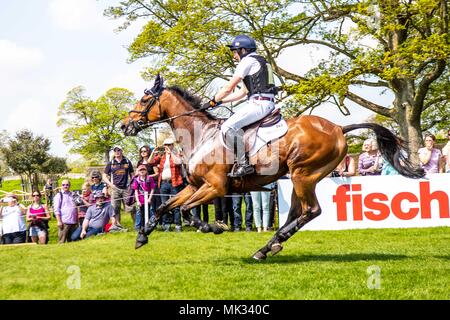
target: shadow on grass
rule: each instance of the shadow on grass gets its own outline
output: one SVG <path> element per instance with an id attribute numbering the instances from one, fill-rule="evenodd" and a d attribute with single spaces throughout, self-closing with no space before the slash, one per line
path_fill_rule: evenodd
<path id="1" fill-rule="evenodd" d="M 433 256 L 436 258 L 446 260 L 450 260 L 450 255 L 436 255 L 438 256 Z"/>
<path id="2" fill-rule="evenodd" d="M 242 263 L 253 264 L 257 263 L 272 264 L 286 264 L 293 263 L 316 262 L 345 262 L 368 261 L 378 261 L 399 260 L 409 258 L 405 255 L 388 254 L 370 253 L 352 253 L 350 254 L 328 254 L 306 255 L 284 255 L 282 254 L 275 256 L 268 255 L 267 260 L 261 262 L 257 261 L 252 258 L 242 258 Z"/>

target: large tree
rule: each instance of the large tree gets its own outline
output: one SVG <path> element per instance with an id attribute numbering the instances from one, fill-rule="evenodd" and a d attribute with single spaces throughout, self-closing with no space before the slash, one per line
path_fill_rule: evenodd
<path id="1" fill-rule="evenodd" d="M 450 51 L 448 27 L 448 0 L 341 0 L 319 1 L 277 0 L 179 0 L 163 1 L 125 0 L 105 10 L 105 16 L 127 20 L 119 29 L 125 28 L 138 19 L 144 19 L 146 23 L 129 48 L 130 60 L 152 57 L 147 76 L 163 71 L 172 82 L 200 91 L 205 89 L 216 78 L 228 79 L 233 63 L 225 45 L 237 34 L 245 33 L 254 37 L 259 45 L 259 52 L 266 57 L 272 66 L 290 100 L 287 106 L 291 114 L 298 114 L 328 101 L 344 109 L 350 101 L 395 121 L 401 130 L 400 134 L 408 142 L 413 155 L 422 142 L 421 131 L 421 115 L 425 112 L 448 109 L 450 95 L 449 74 L 449 59 Z M 314 45 L 329 51 L 329 57 L 305 74 L 298 74 L 280 66 L 279 56 L 288 48 L 299 48 Z M 362 96 L 360 88 L 386 90 L 394 96 L 392 104 L 384 105 Z M 447 118 L 447 114 L 436 112 L 434 121 L 424 126 L 429 127 Z"/>
<path id="2" fill-rule="evenodd" d="M 68 168 L 63 158 L 55 157 L 49 154 L 50 147 L 51 143 L 50 140 L 40 135 L 35 136 L 30 130 L 21 130 L 15 134 L 15 136 L 9 139 L 0 149 L 5 158 L 5 161 L 9 168 L 18 174 L 26 176 L 27 179 L 30 184 L 35 190 L 39 190 L 39 174 L 61 174 L 67 172 Z"/>
<path id="3" fill-rule="evenodd" d="M 106 162 L 109 160 L 109 153 L 115 144 L 124 143 L 124 137 L 120 129 L 121 122 L 135 102 L 134 94 L 125 88 L 112 88 L 99 98 L 95 100 L 85 96 L 85 90 L 81 85 L 68 92 L 66 100 L 61 103 L 58 113 L 58 126 L 65 127 L 63 134 L 63 141 L 72 145 L 71 152 L 83 155 L 86 159 L 101 158 Z"/>

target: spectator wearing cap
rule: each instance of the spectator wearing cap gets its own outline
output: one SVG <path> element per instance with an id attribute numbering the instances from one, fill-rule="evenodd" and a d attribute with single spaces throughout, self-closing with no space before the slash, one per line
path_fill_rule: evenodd
<path id="1" fill-rule="evenodd" d="M 133 222 L 133 226 L 135 223 L 135 211 L 134 207 L 126 205 L 125 200 L 127 196 L 128 186 L 133 176 L 134 170 L 132 164 L 127 158 L 123 156 L 123 151 L 120 146 L 113 147 L 114 155 L 113 159 L 106 165 L 103 175 L 103 179 L 107 185 L 111 188 L 111 203 L 115 211 L 115 224 L 120 226 L 121 216 L 120 212 L 122 202 L 125 212 L 130 212 Z"/>
<path id="2" fill-rule="evenodd" d="M 0 207 L 0 216 L 3 220 L 2 227 L 2 243 L 7 244 L 17 244 L 26 242 L 26 225 L 24 217 L 26 213 L 26 209 L 23 205 L 18 203 L 18 196 L 12 193 L 8 193 L 2 202 L 7 202 L 7 207 Z"/>
<path id="3" fill-rule="evenodd" d="M 450 130 L 448 130 L 447 133 L 447 137 L 449 140 L 446 145 L 442 148 L 442 152 L 443 162 L 445 162 L 445 166 L 444 170 L 446 173 L 450 173 Z"/>
<path id="4" fill-rule="evenodd" d="M 161 194 L 161 202 L 163 203 L 169 200 L 169 195 L 175 195 L 183 189 L 182 168 L 182 159 L 174 147 L 175 140 L 171 138 L 167 138 L 164 142 L 164 153 L 155 157 L 155 162 L 159 164 L 158 168 L 160 173 L 158 180 L 158 184 Z M 177 207 L 172 210 L 177 233 L 181 231 L 181 217 L 179 208 Z M 162 218 L 164 231 L 170 231 L 171 217 L 169 213 L 165 213 Z"/>
<path id="5" fill-rule="evenodd" d="M 440 166 L 442 154 L 440 150 L 434 147 L 436 138 L 432 133 L 426 133 L 424 140 L 425 147 L 418 149 L 419 159 L 422 167 L 427 175 L 429 174 L 441 172 Z"/>
<path id="6" fill-rule="evenodd" d="M 153 220 L 153 213 L 150 209 L 151 204 L 153 196 L 155 184 L 153 178 L 148 174 L 147 170 L 147 166 L 144 164 L 140 164 L 137 169 L 138 173 L 137 178 L 133 179 L 132 188 L 135 192 L 136 203 L 139 207 L 140 216 L 138 228 L 139 230 L 143 228 L 145 224 L 145 218 L 146 206 L 150 216 L 148 217 L 148 221 Z M 145 200 L 145 192 L 149 196 Z"/>
<path id="7" fill-rule="evenodd" d="M 143 164 L 146 165 L 147 171 L 147 175 L 153 178 L 154 182 L 158 179 L 159 171 L 158 167 L 155 162 L 155 158 L 156 154 L 155 149 L 152 150 L 149 146 L 145 145 L 139 149 L 139 159 L 137 163 L 136 168 Z M 153 189 L 154 194 L 158 194 L 158 196 L 153 196 L 151 201 L 152 201 L 150 208 L 150 216 L 154 216 L 156 210 L 161 204 L 161 200 L 159 194 L 159 188 L 157 188 L 155 183 L 155 187 Z M 138 205 L 136 209 L 136 214 L 135 229 L 139 230 L 141 223 L 141 213 Z M 138 172 L 135 173 L 138 175 Z"/>
<path id="8" fill-rule="evenodd" d="M 111 219 L 112 224 L 115 225 L 114 209 L 109 202 L 105 202 L 106 198 L 102 191 L 96 191 L 94 194 L 95 204 L 91 205 L 88 209 L 86 213 L 85 218 L 82 225 L 77 228 L 71 237 L 72 241 L 76 241 L 104 232 L 105 227 Z"/>
<path id="9" fill-rule="evenodd" d="M 78 226 L 78 210 L 76 205 L 73 199 L 73 194 L 70 190 L 70 180 L 64 179 L 61 183 L 61 191 L 55 195 L 54 200 L 54 213 L 57 220 L 58 232 L 58 239 L 59 243 L 64 243 L 71 240 L 71 235 Z"/>

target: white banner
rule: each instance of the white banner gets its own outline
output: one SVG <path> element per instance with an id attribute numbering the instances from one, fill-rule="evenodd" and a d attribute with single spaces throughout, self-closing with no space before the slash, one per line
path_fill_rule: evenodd
<path id="1" fill-rule="evenodd" d="M 316 194 L 323 213 L 304 226 L 301 230 L 334 230 L 368 228 L 399 228 L 445 226 L 450 226 L 449 196 L 450 192 L 450 174 L 433 174 L 427 179 L 410 179 L 397 175 L 364 177 L 360 176 L 349 178 L 325 178 L 316 186 Z M 290 179 L 279 179 L 278 183 L 279 217 L 280 226 L 283 226 L 286 221 L 290 207 L 292 188 L 292 183 Z"/>

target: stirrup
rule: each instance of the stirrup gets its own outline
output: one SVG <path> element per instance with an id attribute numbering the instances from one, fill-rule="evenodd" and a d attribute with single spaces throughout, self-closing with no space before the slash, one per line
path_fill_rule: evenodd
<path id="1" fill-rule="evenodd" d="M 235 164 L 233 167 L 232 171 L 226 176 L 230 177 L 234 177 L 233 178 L 245 176 L 251 174 L 255 172 L 255 170 L 254 166 L 249 164 L 245 164 L 241 165 Z"/>

